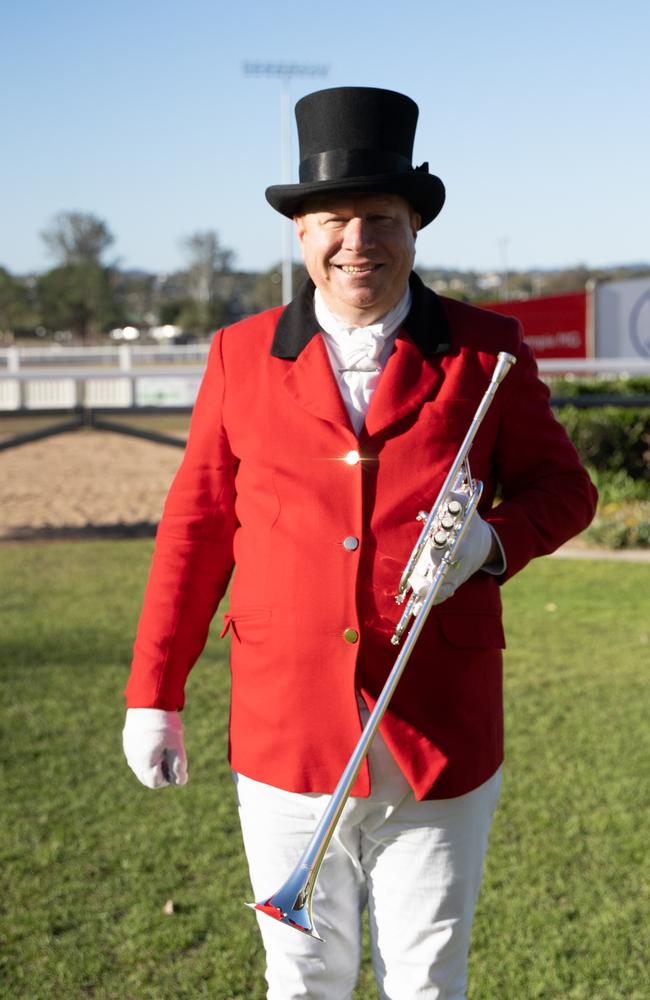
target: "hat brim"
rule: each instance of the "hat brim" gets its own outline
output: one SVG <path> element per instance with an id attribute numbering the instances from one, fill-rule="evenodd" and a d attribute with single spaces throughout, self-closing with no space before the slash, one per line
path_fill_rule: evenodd
<path id="1" fill-rule="evenodd" d="M 442 209 L 445 199 L 445 186 L 438 176 L 418 171 L 412 171 L 407 173 L 376 175 L 369 177 L 351 177 L 308 183 L 288 185 L 275 185 L 267 188 L 265 194 L 268 203 L 276 210 L 288 218 L 292 218 L 300 213 L 304 206 L 306 199 L 315 195 L 334 193 L 382 193 L 397 194 L 403 197 L 421 217 L 421 229 L 433 221 Z"/>

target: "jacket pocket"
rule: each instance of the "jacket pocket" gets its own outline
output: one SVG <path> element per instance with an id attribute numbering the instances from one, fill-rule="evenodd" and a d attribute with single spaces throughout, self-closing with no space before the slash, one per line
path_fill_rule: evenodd
<path id="1" fill-rule="evenodd" d="M 506 644 L 504 631 L 500 616 L 491 614 L 449 614 L 441 613 L 437 617 L 442 632 L 447 642 L 451 645 L 463 648 L 493 648 L 506 649 Z"/>
<path id="2" fill-rule="evenodd" d="M 242 640 L 242 632 L 246 632 L 249 628 L 249 626 L 253 629 L 257 626 L 269 624 L 271 617 L 271 610 L 263 608 L 250 608 L 237 611 L 229 611 L 224 614 L 224 624 L 219 638 L 224 638 L 229 631 L 240 641 Z"/>

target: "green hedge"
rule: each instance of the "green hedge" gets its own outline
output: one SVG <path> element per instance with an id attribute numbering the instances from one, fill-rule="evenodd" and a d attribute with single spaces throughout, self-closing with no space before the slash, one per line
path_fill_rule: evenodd
<path id="1" fill-rule="evenodd" d="M 584 536 L 588 541 L 614 548 L 635 547 L 650 547 L 650 407 L 618 406 L 612 405 L 584 408 L 569 405 L 556 409 L 556 415 L 570 436 L 599 491 L 598 515 Z M 618 394 L 626 397 L 650 393 L 650 378 L 631 378 L 627 379 L 582 381 L 576 380 L 555 380 L 551 386 L 553 397 L 561 397 Z"/>
<path id="2" fill-rule="evenodd" d="M 557 410 L 556 415 L 565 428 L 585 464 L 598 472 L 619 475 L 624 472 L 632 481 L 645 483 L 648 498 L 650 498 L 650 407 L 627 407 L 605 406 L 584 409 L 569 405 Z"/>
<path id="3" fill-rule="evenodd" d="M 571 397 L 615 394 L 627 397 L 637 395 L 645 395 L 650 394 L 650 376 L 622 376 L 618 375 L 613 377 L 585 378 L 572 376 L 554 377 L 549 376 L 546 380 L 554 397 Z"/>

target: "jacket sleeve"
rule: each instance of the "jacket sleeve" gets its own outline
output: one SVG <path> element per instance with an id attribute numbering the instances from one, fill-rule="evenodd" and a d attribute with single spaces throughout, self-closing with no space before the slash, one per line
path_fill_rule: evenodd
<path id="1" fill-rule="evenodd" d="M 521 570 L 532 558 L 550 553 L 588 526 L 595 514 L 597 493 L 562 425 L 556 419 L 550 406 L 548 388 L 538 377 L 536 364 L 528 345 L 520 340 L 516 363 L 500 387 L 502 415 L 495 453 L 496 473 L 501 492 L 501 501 L 485 516 L 497 533 L 506 556 L 507 570 L 499 579 L 502 583 Z"/>
<path id="2" fill-rule="evenodd" d="M 233 566 L 233 539 L 236 523 L 234 506 L 236 461 L 231 451 L 223 424 L 224 379 L 222 353 L 222 330 L 214 338 L 192 417 L 188 441 L 182 462 L 171 486 L 163 510 L 134 646 L 134 654 L 126 694 L 127 706 L 179 710 L 184 706 L 184 687 L 187 676 L 204 648 L 212 619 L 227 587 Z"/>

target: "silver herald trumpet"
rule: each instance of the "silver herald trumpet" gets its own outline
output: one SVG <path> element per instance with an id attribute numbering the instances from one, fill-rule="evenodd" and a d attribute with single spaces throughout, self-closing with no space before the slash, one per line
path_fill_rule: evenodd
<path id="1" fill-rule="evenodd" d="M 455 562 L 455 554 L 480 500 L 484 484 L 472 479 L 468 458 L 474 439 L 500 384 L 516 360 L 512 354 L 500 351 L 491 379 L 453 463 L 429 514 L 420 513 L 417 519 L 424 522 L 420 535 L 401 577 L 396 600 L 398 604 L 407 603 L 390 642 L 397 647 L 406 631 L 406 638 L 364 729 L 306 849 L 289 877 L 279 890 L 265 900 L 246 905 L 322 941 L 314 927 L 312 917 L 312 897 L 320 868 L 353 785 L 430 610 L 449 571 Z M 437 554 L 433 563 L 428 554 L 432 548 Z M 413 577 L 418 582 L 415 590 Z"/>

